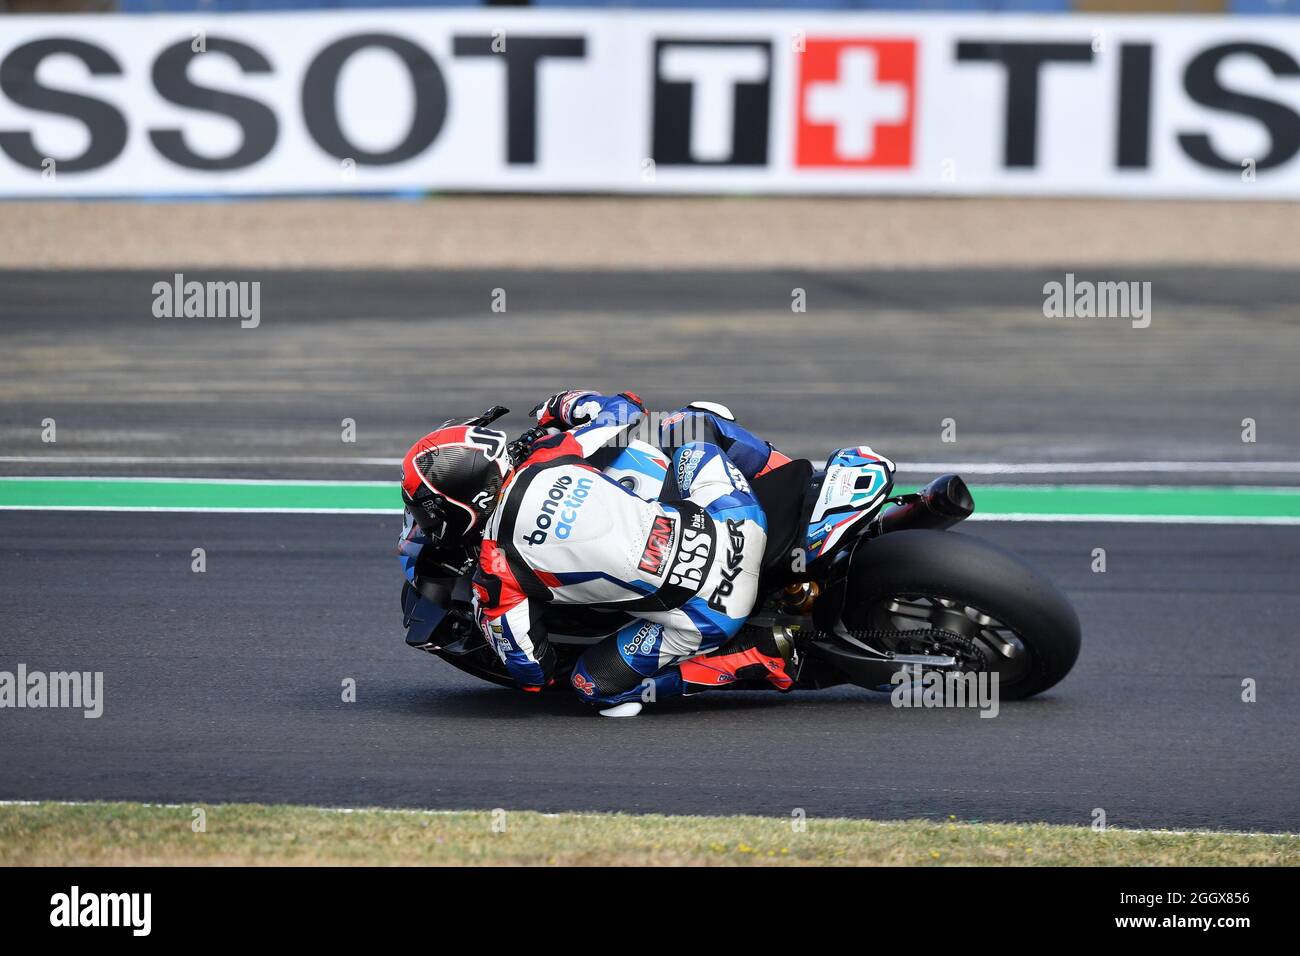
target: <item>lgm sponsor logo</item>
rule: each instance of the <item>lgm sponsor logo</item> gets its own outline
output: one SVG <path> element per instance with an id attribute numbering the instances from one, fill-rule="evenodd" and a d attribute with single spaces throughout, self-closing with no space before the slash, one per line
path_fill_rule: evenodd
<path id="1" fill-rule="evenodd" d="M 968 672 L 925 670 L 919 665 L 905 666 L 892 676 L 891 705 L 897 708 L 979 708 L 981 718 L 993 718 L 999 714 L 999 674 L 995 671 Z"/>
<path id="2" fill-rule="evenodd" d="M 83 709 L 83 718 L 96 719 L 103 714 L 103 672 L 54 672 L 28 671 L 25 664 L 19 663 L 15 672 L 0 671 L 0 708 L 50 708 Z"/>
<path id="3" fill-rule="evenodd" d="M 134 936 L 148 936 L 151 931 L 151 893 L 82 893 L 77 885 L 73 885 L 68 893 L 56 893 L 51 898 L 50 925 L 56 927 L 131 927 Z"/>
<path id="4" fill-rule="evenodd" d="M 226 318 L 239 317 L 241 328 L 257 328 L 260 323 L 260 281 L 185 281 L 183 273 L 175 273 L 171 283 L 162 280 L 151 287 L 154 297 L 152 312 L 155 318 Z"/>
<path id="5" fill-rule="evenodd" d="M 1151 282 L 1096 282 L 1076 279 L 1074 273 L 1066 273 L 1065 282 L 1051 281 L 1043 286 L 1043 315 L 1048 318 L 1129 318 L 1133 328 L 1146 329 L 1151 323 Z"/>

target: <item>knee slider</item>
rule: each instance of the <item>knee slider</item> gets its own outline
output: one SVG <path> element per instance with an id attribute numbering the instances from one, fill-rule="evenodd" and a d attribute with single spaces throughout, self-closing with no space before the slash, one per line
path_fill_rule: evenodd
<path id="1" fill-rule="evenodd" d="M 644 678 L 628 664 L 621 654 L 617 641 L 605 640 L 587 650 L 582 656 L 574 670 L 573 686 L 581 696 L 594 699 L 608 698 L 621 694 L 638 686 Z"/>

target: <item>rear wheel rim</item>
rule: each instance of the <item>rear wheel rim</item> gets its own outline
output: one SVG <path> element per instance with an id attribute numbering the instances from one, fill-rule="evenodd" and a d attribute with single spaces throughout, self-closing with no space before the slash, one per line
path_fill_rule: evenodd
<path id="1" fill-rule="evenodd" d="M 897 633 L 927 629 L 952 632 L 972 643 L 983 661 L 979 669 L 999 673 L 999 684 L 1008 685 L 1017 683 L 1029 677 L 1033 671 L 1033 653 L 1017 631 L 981 609 L 962 601 L 935 595 L 905 593 L 884 598 L 875 603 L 868 612 L 868 625 L 872 630 Z"/>

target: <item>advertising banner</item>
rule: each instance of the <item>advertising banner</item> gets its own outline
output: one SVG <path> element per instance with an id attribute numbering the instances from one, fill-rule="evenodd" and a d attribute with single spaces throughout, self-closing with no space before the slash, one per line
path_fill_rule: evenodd
<path id="1" fill-rule="evenodd" d="M 957 16 L 444 9 L 229 15 L 0 17 L 0 195 L 13 197 L 480 191 L 639 193 L 1002 195 L 1267 198 L 1300 198 L 1300 19 L 1260 17 Z"/>

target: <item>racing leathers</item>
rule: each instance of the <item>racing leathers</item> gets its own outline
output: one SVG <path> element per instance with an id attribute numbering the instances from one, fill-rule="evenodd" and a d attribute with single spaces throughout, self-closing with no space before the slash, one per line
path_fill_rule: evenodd
<path id="1" fill-rule="evenodd" d="M 756 637 L 735 640 L 756 600 L 758 577 L 766 541 L 767 520 L 748 482 L 767 468 L 789 460 L 709 406 L 683 409 L 664 423 L 708 416 L 715 441 L 689 439 L 664 451 L 668 477 L 655 499 L 643 498 L 600 470 L 601 453 L 643 415 L 639 400 L 629 393 L 610 397 L 574 390 L 540 405 L 540 424 L 567 430 L 540 440 L 507 476 L 497 506 L 486 527 L 474 584 L 476 616 L 489 642 L 524 690 L 538 690 L 553 680 L 556 654 L 547 640 L 542 611 L 547 604 L 578 604 L 627 613 L 633 620 L 585 652 L 573 669 L 570 683 L 581 698 L 600 705 L 660 700 L 760 674 L 784 689 L 792 684 L 779 653 Z"/>

